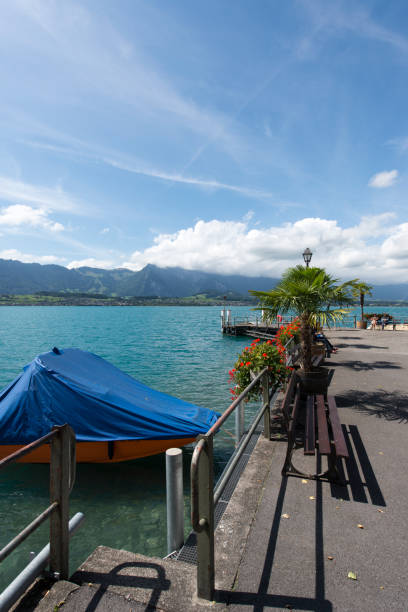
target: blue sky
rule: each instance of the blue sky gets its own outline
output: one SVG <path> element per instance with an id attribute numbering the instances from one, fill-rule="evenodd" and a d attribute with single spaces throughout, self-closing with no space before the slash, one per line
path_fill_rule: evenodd
<path id="1" fill-rule="evenodd" d="M 126 267 L 137 270 L 149 263 L 228 273 L 277 276 L 288 266 L 301 261 L 300 254 L 307 245 L 315 253 L 312 262 L 343 278 L 357 278 L 380 283 L 407 281 L 408 264 L 407 166 L 408 154 L 408 3 L 404 0 L 351 2 L 331 1 L 180 1 L 99 0 L 76 2 L 61 0 L 15 0 L 0 4 L 0 241 L 0 257 L 70 266 Z"/>

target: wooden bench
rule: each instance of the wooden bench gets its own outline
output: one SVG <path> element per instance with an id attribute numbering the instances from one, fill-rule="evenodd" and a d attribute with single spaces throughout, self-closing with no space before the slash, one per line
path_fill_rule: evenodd
<path id="1" fill-rule="evenodd" d="M 290 366 L 299 367 L 299 363 L 301 355 L 300 345 L 295 345 L 289 353 L 288 351 L 288 358 L 287 365 Z M 312 366 L 317 367 L 323 363 L 324 359 L 324 354 L 317 354 L 312 357 Z"/>
<path id="2" fill-rule="evenodd" d="M 282 476 L 295 476 L 310 479 L 323 479 L 340 484 L 346 484 L 338 469 L 337 462 L 338 458 L 348 458 L 349 456 L 334 397 L 320 394 L 311 394 L 301 397 L 299 382 L 294 372 L 289 380 L 282 404 L 282 416 L 287 435 L 287 451 L 284 465 L 282 471 Z M 305 455 L 315 455 L 316 448 L 321 455 L 327 456 L 328 464 L 327 470 L 319 473 L 311 474 L 303 472 L 295 467 L 292 460 L 294 451 L 303 446 Z"/>
<path id="3" fill-rule="evenodd" d="M 313 367 L 317 367 L 321 365 L 323 363 L 324 359 L 324 355 L 322 354 L 317 354 L 312 357 L 312 365 Z"/>

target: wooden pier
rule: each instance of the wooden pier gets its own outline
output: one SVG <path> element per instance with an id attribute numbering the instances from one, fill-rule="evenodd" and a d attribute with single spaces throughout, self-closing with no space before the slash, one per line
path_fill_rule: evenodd
<path id="1" fill-rule="evenodd" d="M 238 336 L 246 336 L 263 339 L 264 340 L 273 339 L 276 335 L 279 328 L 280 327 L 289 323 L 291 319 L 278 321 L 273 321 L 269 323 L 264 322 L 261 318 L 256 318 L 255 320 L 251 320 L 248 318 L 243 319 L 236 318 L 232 319 L 227 313 L 227 316 L 221 316 L 221 325 L 223 334 Z"/>

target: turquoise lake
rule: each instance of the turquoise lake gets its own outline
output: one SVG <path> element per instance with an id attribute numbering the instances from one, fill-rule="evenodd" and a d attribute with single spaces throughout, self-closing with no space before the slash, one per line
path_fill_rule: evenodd
<path id="1" fill-rule="evenodd" d="M 230 402 L 228 372 L 242 347 L 248 345 L 248 339 L 223 336 L 220 330 L 220 307 L 1 307 L 0 312 L 0 389 L 8 383 L 39 353 L 58 347 L 76 347 L 96 353 L 149 386 L 196 404 L 223 412 Z M 70 516 L 79 510 L 85 514 L 85 522 L 71 540 L 71 572 L 100 544 L 160 557 L 166 555 L 165 460 L 163 454 L 130 462 L 108 465 L 78 464 L 75 486 L 71 495 Z M 0 548 L 48 505 L 48 465 L 20 465 L 9 466 L 0 475 Z M 37 552 L 48 542 L 48 528 L 46 523 L 1 565 L 0 590 L 27 564 L 30 550 Z M 216 472 L 220 473 L 234 447 L 234 423 L 232 418 L 217 437 L 215 448 Z M 185 503 L 185 533 L 189 533 L 189 470 L 192 447 L 184 449 Z M 401 319 L 408 319 L 408 308 L 390 308 L 381 308 Z M 247 307 L 232 308 L 232 316 L 242 317 L 253 314 Z M 258 406 L 249 406 L 247 410 L 249 417 Z M 366 307 L 366 312 L 375 311 Z"/>

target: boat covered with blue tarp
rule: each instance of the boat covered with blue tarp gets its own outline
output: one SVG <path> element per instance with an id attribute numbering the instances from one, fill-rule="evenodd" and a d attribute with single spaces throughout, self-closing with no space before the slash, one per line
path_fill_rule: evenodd
<path id="1" fill-rule="evenodd" d="M 55 349 L 39 355 L 25 367 L 19 376 L 0 392 L 0 456 L 4 456 L 48 433 L 53 426 L 68 423 L 75 431 L 77 443 L 77 460 L 94 462 L 121 461 L 158 453 L 174 446 L 183 446 L 205 432 L 216 422 L 219 414 L 209 409 L 203 408 L 150 388 L 131 377 L 97 355 L 75 348 Z M 42 447 L 26 457 L 28 461 L 46 461 L 50 449 Z"/>

